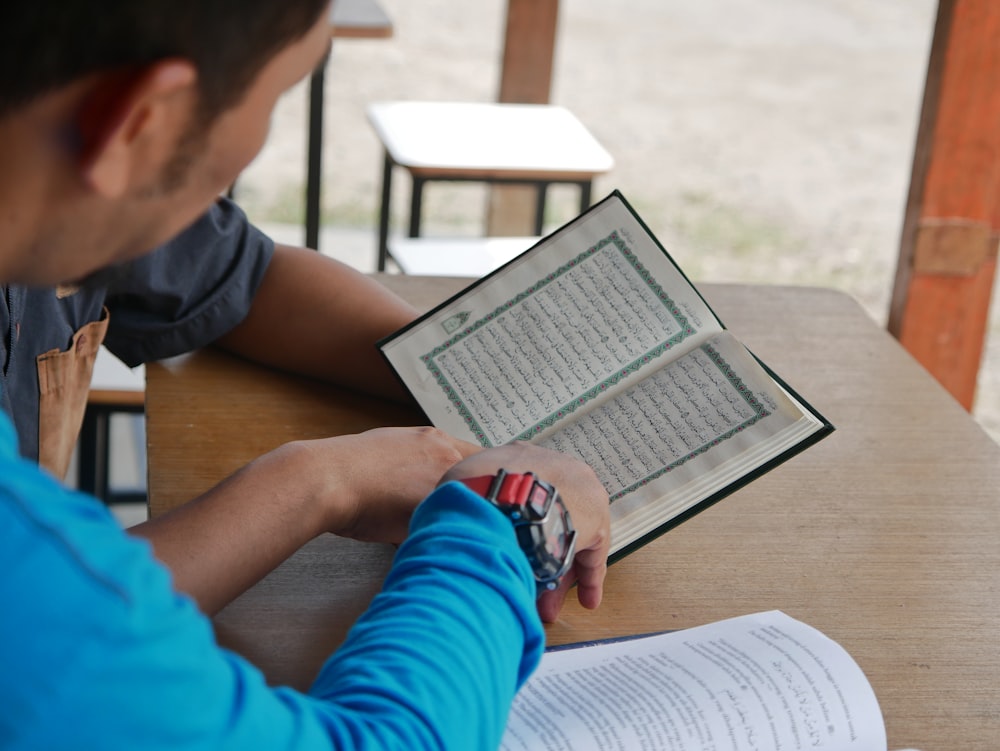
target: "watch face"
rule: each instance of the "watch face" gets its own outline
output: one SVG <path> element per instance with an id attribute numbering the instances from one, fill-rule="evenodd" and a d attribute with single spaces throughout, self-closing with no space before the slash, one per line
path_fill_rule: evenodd
<path id="1" fill-rule="evenodd" d="M 570 566 L 575 545 L 575 533 L 572 528 L 568 513 L 562 501 L 554 491 L 548 492 L 544 490 L 546 497 L 546 509 L 542 518 L 530 523 L 520 525 L 517 530 L 522 549 L 527 552 L 532 562 L 536 580 L 545 588 L 554 588 Z"/>
<path id="2" fill-rule="evenodd" d="M 541 528 L 544 538 L 546 550 L 560 563 L 565 560 L 567 552 L 570 531 L 567 527 L 566 516 L 563 511 L 562 503 L 554 504 L 541 524 Z"/>
<path id="3" fill-rule="evenodd" d="M 550 500 L 556 491 L 550 486 L 536 480 L 533 484 L 526 502 L 527 510 L 530 518 L 539 520 L 544 519 L 549 510 Z"/>
<path id="4" fill-rule="evenodd" d="M 561 578 L 570 568 L 575 550 L 575 534 L 567 507 L 554 487 L 538 478 L 532 473 L 510 473 L 501 468 L 495 476 L 484 476 L 463 480 L 466 485 L 506 514 L 513 523 L 520 547 L 530 561 L 539 592 L 556 588 Z"/>

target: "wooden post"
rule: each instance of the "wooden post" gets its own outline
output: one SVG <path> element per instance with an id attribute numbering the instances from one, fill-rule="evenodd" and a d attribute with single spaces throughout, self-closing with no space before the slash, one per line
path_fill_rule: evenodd
<path id="1" fill-rule="evenodd" d="M 940 0 L 927 73 L 888 326 L 890 331 L 966 409 L 971 410 L 987 327 L 991 293 L 995 274 L 1000 213 L 1000 4 L 995 0 Z"/>
<path id="2" fill-rule="evenodd" d="M 508 0 L 504 47 L 498 101 L 512 103 L 545 104 L 549 102 L 553 68 L 558 15 L 558 0 Z M 494 186 L 490 192 L 487 222 L 487 234 L 496 236 L 511 235 L 533 235 L 536 192 L 532 187 L 510 186 Z"/>
<path id="3" fill-rule="evenodd" d="M 498 101 L 503 102 L 544 104 L 549 102 L 554 63 L 554 55 L 558 17 L 558 0 L 508 0 L 504 50 Z"/>

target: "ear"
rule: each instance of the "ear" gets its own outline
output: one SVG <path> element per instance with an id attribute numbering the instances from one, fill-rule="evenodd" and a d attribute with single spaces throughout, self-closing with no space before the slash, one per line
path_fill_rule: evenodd
<path id="1" fill-rule="evenodd" d="M 138 184 L 155 173 L 170 156 L 197 103 L 196 70 L 190 61 L 169 59 L 149 65 L 137 70 L 119 71 L 100 75 L 77 114 L 79 141 L 78 164 L 83 178 L 92 190 L 108 197 L 119 197 L 133 184 Z"/>

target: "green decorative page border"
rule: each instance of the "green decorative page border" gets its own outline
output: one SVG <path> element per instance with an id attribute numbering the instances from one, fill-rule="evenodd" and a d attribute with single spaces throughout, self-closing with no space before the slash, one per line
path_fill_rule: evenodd
<path id="1" fill-rule="evenodd" d="M 680 327 L 680 332 L 619 369 L 601 383 L 561 407 L 517 436 L 513 440 L 528 440 L 602 394 L 610 387 L 633 375 L 652 360 L 659 357 L 696 332 L 682 311 L 638 259 L 618 232 L 614 231 L 580 254 L 505 302 L 483 317 L 468 325 L 421 357 L 436 383 L 482 446 L 487 447 L 491 445 L 483 430 L 450 383 L 437 366 L 436 358 L 463 339 L 494 320 L 502 314 L 525 301 L 561 276 L 575 269 L 610 245 L 616 249 L 643 281 L 655 294 Z"/>
<path id="2" fill-rule="evenodd" d="M 753 415 L 735 427 L 709 441 L 668 465 L 662 467 L 645 477 L 611 496 L 609 501 L 613 502 L 645 486 L 687 462 L 705 453 L 740 433 L 771 414 L 752 391 L 734 371 L 732 367 L 711 344 L 704 344 L 700 348 L 716 366 L 753 411 Z"/>

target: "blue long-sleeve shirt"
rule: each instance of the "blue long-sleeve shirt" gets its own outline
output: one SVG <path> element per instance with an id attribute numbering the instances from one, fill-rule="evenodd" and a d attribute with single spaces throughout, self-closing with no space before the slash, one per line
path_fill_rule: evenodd
<path id="1" fill-rule="evenodd" d="M 418 509 L 381 592 L 322 669 L 308 693 L 268 686 L 260 672 L 240 656 L 216 646 L 210 622 L 187 597 L 173 590 L 168 571 L 154 559 L 147 543 L 127 536 L 99 501 L 67 490 L 19 456 L 10 420 L 0 414 L 0 749 L 140 749 L 241 749 L 496 749 L 514 693 L 534 668 L 543 649 L 544 635 L 535 607 L 533 578 L 507 519 L 457 482 L 440 487 Z"/>

